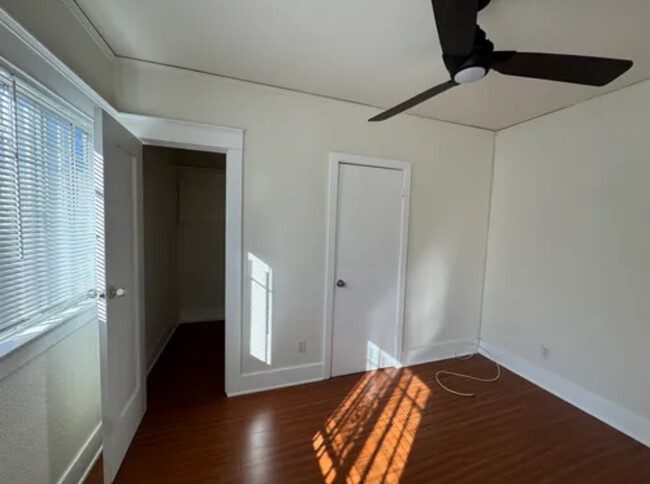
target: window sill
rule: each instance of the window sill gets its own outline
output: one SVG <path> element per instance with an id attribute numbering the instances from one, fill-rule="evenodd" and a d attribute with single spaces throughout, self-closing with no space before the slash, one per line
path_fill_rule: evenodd
<path id="1" fill-rule="evenodd" d="M 0 381 L 62 340 L 90 322 L 97 319 L 96 301 L 89 299 L 61 313 L 25 327 L 15 329 L 0 338 Z"/>

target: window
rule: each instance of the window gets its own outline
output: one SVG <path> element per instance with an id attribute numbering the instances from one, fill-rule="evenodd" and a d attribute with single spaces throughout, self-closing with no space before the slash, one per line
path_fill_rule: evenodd
<path id="1" fill-rule="evenodd" d="M 0 336 L 12 328 L 36 323 L 46 317 L 66 310 L 84 299 L 95 284 L 94 181 L 92 150 L 92 121 L 64 104 L 44 95 L 27 84 L 0 69 Z"/>

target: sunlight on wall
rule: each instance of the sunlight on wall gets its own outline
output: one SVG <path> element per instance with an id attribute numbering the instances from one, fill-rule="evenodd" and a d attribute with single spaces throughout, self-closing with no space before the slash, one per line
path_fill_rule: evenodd
<path id="1" fill-rule="evenodd" d="M 399 482 L 405 467 L 425 408 L 430 396 L 430 388 L 408 369 L 390 369 L 369 373 L 365 375 L 326 422 L 323 428 L 313 437 L 313 446 L 325 484 L 337 482 L 355 483 L 368 482 Z"/>
<path id="2" fill-rule="evenodd" d="M 272 270 L 268 265 L 249 252 L 248 257 L 249 276 L 250 314 L 250 336 L 249 349 L 250 355 L 271 366 L 271 355 L 272 317 Z"/>
<path id="3" fill-rule="evenodd" d="M 392 367 L 398 368 L 401 366 L 400 362 L 373 342 L 369 341 L 367 343 L 366 370 L 375 370 L 383 368 Z"/>
<path id="4" fill-rule="evenodd" d="M 440 246 L 429 247 L 418 260 L 409 264 L 410 272 L 408 284 L 409 296 L 408 319 L 414 323 L 405 325 L 404 342 L 404 348 L 417 348 L 438 341 L 445 337 L 443 333 L 448 330 L 447 326 L 451 315 L 450 299 L 453 295 L 453 289 L 454 283 L 450 263 L 456 257 L 453 253 Z"/>

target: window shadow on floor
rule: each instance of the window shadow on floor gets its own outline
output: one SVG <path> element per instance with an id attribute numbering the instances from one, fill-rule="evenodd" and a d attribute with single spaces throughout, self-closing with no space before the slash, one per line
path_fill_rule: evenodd
<path id="1" fill-rule="evenodd" d="M 408 369 L 390 368 L 366 373 L 313 438 L 313 447 L 325 483 L 398 482 L 404 469 L 424 411 L 430 396 L 430 388 Z"/>

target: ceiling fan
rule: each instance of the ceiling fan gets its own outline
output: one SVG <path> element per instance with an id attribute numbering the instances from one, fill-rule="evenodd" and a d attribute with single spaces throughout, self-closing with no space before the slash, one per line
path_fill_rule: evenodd
<path id="1" fill-rule="evenodd" d="M 632 67 L 633 62 L 628 60 L 558 54 L 517 52 L 513 51 L 495 51 L 493 44 L 477 23 L 478 12 L 487 6 L 491 0 L 432 0 L 433 9 L 445 65 L 451 76 L 450 80 L 425 91 L 398 105 L 370 119 L 369 121 L 384 121 L 454 87 L 480 80 L 493 70 L 506 75 L 563 82 L 591 86 L 603 86 L 613 81 Z"/>

